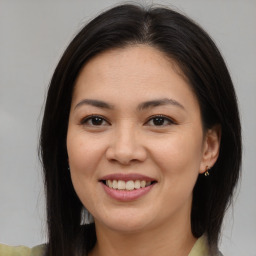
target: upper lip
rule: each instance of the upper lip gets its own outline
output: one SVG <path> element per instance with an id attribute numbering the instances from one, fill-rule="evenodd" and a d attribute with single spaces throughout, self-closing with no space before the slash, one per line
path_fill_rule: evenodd
<path id="1" fill-rule="evenodd" d="M 114 173 L 116 174 L 112 174 L 106 175 L 99 179 L 100 181 L 105 180 L 121 180 L 125 181 L 134 180 L 132 181 L 138 180 L 143 181 L 141 180 L 148 181 L 156 181 L 156 179 L 140 174 L 134 173 L 126 174 L 128 173 Z"/>

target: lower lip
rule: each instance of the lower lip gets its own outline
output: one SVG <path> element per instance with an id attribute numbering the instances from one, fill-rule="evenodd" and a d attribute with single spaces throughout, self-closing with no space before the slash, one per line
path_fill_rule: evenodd
<path id="1" fill-rule="evenodd" d="M 151 190 L 154 185 L 154 184 L 151 185 L 143 188 L 131 190 L 132 191 L 124 190 L 119 190 L 111 188 L 102 183 L 102 185 L 106 193 L 111 197 L 116 200 L 121 201 L 132 201 L 137 199 L 145 195 L 146 194 Z"/>

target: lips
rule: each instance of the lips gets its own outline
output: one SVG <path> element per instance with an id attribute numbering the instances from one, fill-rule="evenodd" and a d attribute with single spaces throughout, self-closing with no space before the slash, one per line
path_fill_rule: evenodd
<path id="1" fill-rule="evenodd" d="M 101 182 L 104 189 L 107 194 L 113 198 L 119 201 L 131 201 L 137 199 L 145 194 L 150 191 L 154 184 L 158 183 L 157 182 L 156 180 L 150 177 L 144 175 L 138 174 L 126 174 L 121 173 L 117 174 L 113 174 L 107 175 L 103 177 L 99 180 Z"/>
<path id="2" fill-rule="evenodd" d="M 122 180 L 106 180 L 105 185 L 106 185 L 111 188 L 121 190 L 126 190 L 130 191 L 131 190 L 143 188 L 152 184 L 150 181 L 145 182 L 147 181 L 144 180 L 140 181 L 141 180 L 134 180 L 136 181 L 130 180 L 126 181 Z"/>

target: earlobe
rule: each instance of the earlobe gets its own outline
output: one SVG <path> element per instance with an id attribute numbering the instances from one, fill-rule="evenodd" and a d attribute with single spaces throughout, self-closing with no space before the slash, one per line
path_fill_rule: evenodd
<path id="1" fill-rule="evenodd" d="M 217 160 L 219 155 L 220 146 L 221 138 L 221 127 L 220 125 L 216 125 L 206 131 L 204 142 L 203 149 L 202 159 L 200 167 L 200 173 L 204 173 L 208 170 L 211 169 Z"/>

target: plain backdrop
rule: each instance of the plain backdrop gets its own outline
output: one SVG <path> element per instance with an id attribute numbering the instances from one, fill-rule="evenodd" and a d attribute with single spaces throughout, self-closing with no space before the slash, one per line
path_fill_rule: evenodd
<path id="1" fill-rule="evenodd" d="M 44 198 L 41 169 L 37 154 L 39 131 L 46 91 L 53 71 L 62 53 L 72 38 L 86 22 L 107 8 L 123 1 L 107 0 L 43 0 L 0 0 L 0 242 L 15 245 L 23 244 L 28 246 L 32 246 L 46 241 Z M 237 92 L 241 114 L 244 140 L 242 178 L 234 202 L 226 216 L 223 229 L 220 248 L 225 256 L 256 256 L 256 169 L 255 165 L 256 153 L 256 23 L 256 0 L 171 0 L 167 1 L 158 1 L 184 13 L 192 18 L 208 31 L 219 47 L 227 63 Z M 144 1 L 144 3 L 155 3 L 155 1 Z"/>

